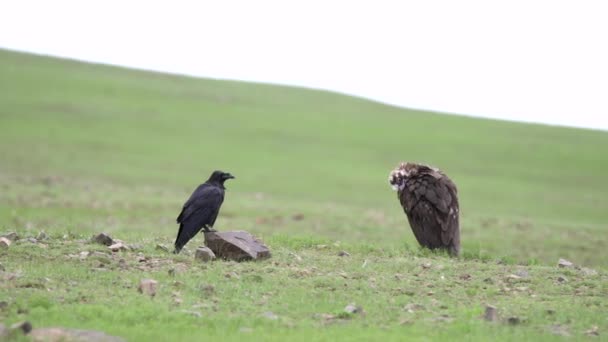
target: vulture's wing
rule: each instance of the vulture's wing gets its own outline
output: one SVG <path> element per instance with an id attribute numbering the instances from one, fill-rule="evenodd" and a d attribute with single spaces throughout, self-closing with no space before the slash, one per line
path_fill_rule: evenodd
<path id="1" fill-rule="evenodd" d="M 445 175 L 437 173 L 428 174 L 424 173 L 411 178 L 407 181 L 406 186 L 400 194 L 400 201 L 406 213 L 415 236 L 422 245 L 432 248 L 445 247 L 450 245 L 454 239 L 459 239 L 458 222 L 458 204 L 456 187 Z"/>

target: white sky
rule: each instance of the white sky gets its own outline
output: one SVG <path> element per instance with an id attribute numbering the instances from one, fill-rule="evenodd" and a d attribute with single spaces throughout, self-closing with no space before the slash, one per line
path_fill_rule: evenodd
<path id="1" fill-rule="evenodd" d="M 407 107 L 473 115 L 601 129 L 608 130 L 608 1 L 491 1 L 381 1 L 263 1 L 133 1 L 1 0 L 0 5 L 0 47 L 133 67 L 208 77 L 296 85 L 333 90 Z"/>

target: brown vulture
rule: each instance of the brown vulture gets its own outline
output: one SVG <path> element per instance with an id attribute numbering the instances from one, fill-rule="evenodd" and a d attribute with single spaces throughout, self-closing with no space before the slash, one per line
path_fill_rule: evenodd
<path id="1" fill-rule="evenodd" d="M 214 171 L 208 180 L 204 183 L 198 186 L 184 205 L 177 219 L 177 221 L 180 225 L 177 237 L 175 243 L 175 249 L 174 253 L 178 254 L 186 243 L 191 239 L 203 228 L 205 232 L 214 231 L 212 228 L 215 222 L 224 199 L 225 188 L 224 183 L 226 180 L 236 178 L 230 174 L 220 171 Z"/>
<path id="2" fill-rule="evenodd" d="M 421 245 L 430 249 L 442 249 L 447 250 L 451 256 L 458 256 L 460 249 L 459 208 L 456 185 L 442 172 L 436 168 L 426 165 L 407 162 L 401 164 L 390 173 L 388 180 L 393 189 L 398 191 L 398 199 L 406 214 L 412 230 L 417 240 Z"/>

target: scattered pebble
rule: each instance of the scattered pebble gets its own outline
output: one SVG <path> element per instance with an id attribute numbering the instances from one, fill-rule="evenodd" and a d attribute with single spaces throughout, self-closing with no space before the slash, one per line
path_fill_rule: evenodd
<path id="1" fill-rule="evenodd" d="M 498 320 L 498 315 L 497 308 L 493 306 L 489 305 L 486 305 L 485 309 L 484 318 L 487 321 L 493 322 Z"/>
<path id="2" fill-rule="evenodd" d="M 120 242 L 117 242 L 113 244 L 107 247 L 113 252 L 126 251 L 130 250 L 129 249 L 124 243 Z"/>
<path id="3" fill-rule="evenodd" d="M 593 276 L 598 275 L 598 272 L 596 270 L 589 268 L 584 267 L 579 270 L 586 276 Z"/>
<path id="4" fill-rule="evenodd" d="M 590 336 L 599 336 L 599 330 L 598 326 L 592 326 L 589 330 L 585 331 L 585 335 Z"/>
<path id="5" fill-rule="evenodd" d="M 338 254 L 338 256 L 342 257 L 349 256 L 351 255 L 348 252 L 344 251 L 340 251 Z"/>
<path id="6" fill-rule="evenodd" d="M 349 304 L 344 308 L 345 313 L 353 314 L 362 313 L 363 311 L 362 307 L 357 305 L 353 303 Z"/>
<path id="7" fill-rule="evenodd" d="M 557 281 L 561 283 L 565 283 L 569 281 L 568 280 L 565 276 L 558 276 L 557 279 Z"/>
<path id="8" fill-rule="evenodd" d="M 45 240 L 49 237 L 48 236 L 44 231 L 40 231 L 36 237 L 36 240 L 40 241 Z"/>
<path id="9" fill-rule="evenodd" d="M 217 258 L 216 257 L 213 251 L 207 247 L 199 247 L 196 249 L 195 256 L 195 260 L 203 262 L 208 262 L 213 260 Z"/>
<path id="10" fill-rule="evenodd" d="M 277 315 L 270 311 L 266 311 L 268 312 L 264 312 L 263 315 L 264 317 L 269 319 L 272 320 L 277 320 L 279 317 Z"/>
<path id="11" fill-rule="evenodd" d="M 516 316 L 512 316 L 507 319 L 507 323 L 510 325 L 519 325 L 521 322 L 520 318 Z"/>
<path id="12" fill-rule="evenodd" d="M 92 238 L 92 241 L 96 243 L 104 245 L 109 246 L 113 245 L 114 243 L 113 239 L 108 235 L 104 233 L 100 233 Z"/>
<path id="13" fill-rule="evenodd" d="M 560 258 L 558 261 L 558 267 L 566 268 L 567 267 L 573 267 L 574 265 L 573 263 L 565 259 Z"/>
<path id="14" fill-rule="evenodd" d="M 158 281 L 151 279 L 142 279 L 140 283 L 138 289 L 139 292 L 150 296 L 153 297 L 156 295 Z"/>
<path id="15" fill-rule="evenodd" d="M 8 249 L 11 244 L 11 240 L 5 237 L 0 237 L 0 249 Z"/>

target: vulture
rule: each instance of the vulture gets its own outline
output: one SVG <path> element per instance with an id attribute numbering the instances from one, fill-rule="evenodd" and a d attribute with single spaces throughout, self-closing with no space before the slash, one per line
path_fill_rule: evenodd
<path id="1" fill-rule="evenodd" d="M 224 199 L 225 190 L 224 181 L 236 178 L 229 173 L 221 171 L 214 171 L 206 182 L 198 186 L 184 205 L 177 219 L 177 223 L 180 225 L 176 240 L 174 253 L 178 254 L 187 242 L 190 240 L 203 228 L 205 232 L 216 231 L 212 229 L 215 222 Z"/>
<path id="2" fill-rule="evenodd" d="M 459 208 L 456 185 L 442 172 L 437 168 L 422 164 L 406 162 L 401 164 L 390 173 L 388 180 L 393 189 L 397 191 L 399 201 L 406 215 L 412 230 L 419 244 L 430 249 L 444 249 L 452 256 L 458 256 L 460 251 Z"/>

